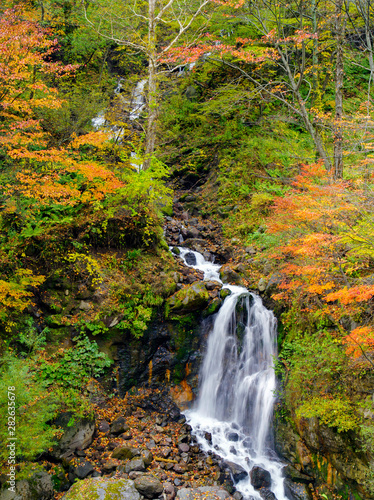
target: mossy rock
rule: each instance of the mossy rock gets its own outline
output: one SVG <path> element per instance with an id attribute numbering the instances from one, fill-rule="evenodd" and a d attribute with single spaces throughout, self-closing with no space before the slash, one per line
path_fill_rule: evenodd
<path id="1" fill-rule="evenodd" d="M 92 478 L 81 481 L 79 481 L 73 485 L 64 497 L 64 500 L 140 500 L 140 495 L 134 485 L 133 481 L 124 479 Z"/>
<path id="2" fill-rule="evenodd" d="M 213 314 L 217 312 L 221 306 L 222 302 L 219 298 L 214 298 L 206 309 L 204 310 L 203 315 L 205 317 L 206 317 Z"/>
<path id="3" fill-rule="evenodd" d="M 231 295 L 232 293 L 232 291 L 230 289 L 226 288 L 222 288 L 220 291 L 220 298 L 223 300 L 227 297 Z"/>
<path id="4" fill-rule="evenodd" d="M 201 309 L 205 308 L 209 299 L 209 294 L 204 283 L 196 282 L 178 291 L 167 300 L 166 304 L 165 313 L 166 317 L 172 317 L 174 313 L 180 314 L 184 314 Z"/>

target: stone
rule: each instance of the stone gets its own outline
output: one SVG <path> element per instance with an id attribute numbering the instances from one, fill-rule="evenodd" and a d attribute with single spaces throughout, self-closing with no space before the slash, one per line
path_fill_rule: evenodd
<path id="1" fill-rule="evenodd" d="M 170 483 L 167 482 L 163 484 L 164 491 L 165 497 L 166 495 L 166 500 L 174 500 L 176 493 L 174 485 Z"/>
<path id="2" fill-rule="evenodd" d="M 183 442 L 178 445 L 178 447 L 179 451 L 183 453 L 188 453 L 190 449 L 190 447 L 187 443 L 183 443 Z"/>
<path id="3" fill-rule="evenodd" d="M 185 254 L 184 258 L 187 264 L 193 266 L 197 263 L 195 254 L 192 252 L 187 252 L 189 253 Z"/>
<path id="4" fill-rule="evenodd" d="M 248 474 L 246 470 L 241 466 L 230 461 L 225 461 L 224 464 L 229 470 L 235 482 L 238 482 L 248 476 Z"/>
<path id="5" fill-rule="evenodd" d="M 256 489 L 265 488 L 269 488 L 271 485 L 271 476 L 269 472 L 261 467 L 256 466 L 255 465 L 250 472 L 250 478 L 252 486 Z"/>
<path id="6" fill-rule="evenodd" d="M 187 229 L 187 238 L 191 238 L 194 239 L 199 237 L 200 232 L 197 228 L 192 226 Z"/>
<path id="7" fill-rule="evenodd" d="M 289 479 L 285 479 L 284 483 L 284 487 L 285 493 L 287 497 L 293 500 L 312 500 L 312 495 L 307 485 L 300 483 L 295 483 Z"/>
<path id="8" fill-rule="evenodd" d="M 87 311 L 91 309 L 91 307 L 92 307 L 90 303 L 85 301 L 81 300 L 79 307 L 79 309 L 83 311 Z"/>
<path id="9" fill-rule="evenodd" d="M 119 417 L 111 423 L 110 428 L 110 432 L 115 435 L 118 435 L 122 433 L 127 432 L 131 429 L 129 427 L 125 422 L 125 418 L 123 417 Z"/>
<path id="10" fill-rule="evenodd" d="M 145 497 L 150 499 L 158 497 L 163 491 L 163 486 L 161 482 L 155 477 L 150 475 L 143 475 L 135 479 L 134 483 L 135 487 L 138 491 L 141 494 Z"/>
<path id="11" fill-rule="evenodd" d="M 261 292 L 264 292 L 266 290 L 267 284 L 266 280 L 263 278 L 261 278 L 258 283 L 257 285 L 257 289 Z"/>
<path id="12" fill-rule="evenodd" d="M 227 283 L 235 285 L 243 285 L 243 281 L 240 275 L 234 270 L 230 264 L 226 264 L 221 267 L 220 272 L 220 277 L 223 282 L 223 283 Z"/>
<path id="13" fill-rule="evenodd" d="M 260 495 L 263 500 L 277 500 L 276 497 L 272 491 L 267 488 L 261 488 L 260 491 Z"/>
<path id="14" fill-rule="evenodd" d="M 239 438 L 239 435 L 236 433 L 235 433 L 232 432 L 227 435 L 227 439 L 230 441 L 237 442 Z"/>
<path id="15" fill-rule="evenodd" d="M 12 492 L 7 488 L 0 492 L 0 500 L 51 500 L 54 496 L 54 490 L 51 476 L 45 470 L 40 470 L 33 473 L 29 478 L 18 481 L 16 481 L 16 491 Z"/>
<path id="16" fill-rule="evenodd" d="M 205 432 L 204 436 L 206 440 L 209 444 L 212 444 L 212 434 L 208 432 Z"/>
<path id="17" fill-rule="evenodd" d="M 133 449 L 129 447 L 124 446 L 124 447 L 116 447 L 112 454 L 112 458 L 118 459 L 121 460 L 132 459 L 134 456 Z"/>
<path id="18" fill-rule="evenodd" d="M 213 280 L 209 281 L 207 281 L 206 280 L 205 285 L 207 289 L 208 290 L 220 289 L 222 288 L 222 284 L 217 281 Z"/>
<path id="19" fill-rule="evenodd" d="M 189 488 L 181 488 L 177 493 L 177 499 L 182 500 L 225 500 L 231 498 L 229 492 L 220 486 L 210 486 L 212 487 L 205 486 L 207 487 Z"/>
<path id="20" fill-rule="evenodd" d="M 148 466 L 152 463 L 153 459 L 153 455 L 149 450 L 145 450 L 141 452 L 141 457 L 143 460 L 145 465 Z"/>
<path id="21" fill-rule="evenodd" d="M 143 475 L 145 473 L 141 471 L 132 471 L 127 475 L 129 475 L 129 479 L 134 480 Z"/>
<path id="22" fill-rule="evenodd" d="M 146 446 L 149 450 L 155 448 L 156 446 L 156 444 L 154 440 L 153 439 L 149 440 L 146 444 Z"/>
<path id="23" fill-rule="evenodd" d="M 243 495 L 238 491 L 237 491 L 233 494 L 233 498 L 236 500 L 243 500 Z"/>
<path id="24" fill-rule="evenodd" d="M 72 486 L 64 497 L 64 500 L 75 500 L 79 498 L 81 500 L 140 500 L 141 496 L 135 487 L 133 481 L 126 479 L 91 478 L 78 482 Z"/>
<path id="25" fill-rule="evenodd" d="M 223 300 L 227 297 L 231 295 L 232 291 L 227 288 L 222 288 L 220 292 L 220 298 Z"/>
<path id="26" fill-rule="evenodd" d="M 204 308 L 206 306 L 209 299 L 209 294 L 203 282 L 196 282 L 183 288 L 167 299 L 166 304 L 165 313 L 168 318 L 174 313 L 182 314 L 190 312 Z"/>
<path id="27" fill-rule="evenodd" d="M 94 467 L 93 466 L 90 462 L 86 461 L 82 461 L 77 467 L 72 468 L 72 473 L 79 479 L 83 479 L 85 478 L 94 471 Z"/>
<path id="28" fill-rule="evenodd" d="M 134 458 L 136 459 L 131 460 L 125 464 L 125 472 L 128 473 L 132 471 L 145 471 L 146 469 L 143 459 L 139 458 Z"/>
<path id="29" fill-rule="evenodd" d="M 101 468 L 102 472 L 107 473 L 109 473 L 113 471 L 117 468 L 117 465 L 115 461 L 111 460 L 107 460 L 102 466 Z"/>
<path id="30" fill-rule="evenodd" d="M 64 432 L 63 436 L 50 453 L 51 456 L 60 460 L 64 458 L 68 458 L 72 456 L 76 450 L 85 450 L 92 442 L 93 436 L 95 429 L 95 423 L 93 419 L 87 418 L 79 418 L 74 416 L 72 412 L 65 412 L 58 416 L 54 422 L 55 426 L 61 428 Z M 70 425 L 72 421 L 74 425 Z"/>

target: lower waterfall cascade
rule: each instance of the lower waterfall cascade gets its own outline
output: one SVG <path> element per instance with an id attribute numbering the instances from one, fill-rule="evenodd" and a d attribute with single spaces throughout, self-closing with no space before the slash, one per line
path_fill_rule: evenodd
<path id="1" fill-rule="evenodd" d="M 199 377 L 199 391 L 195 406 L 184 413 L 194 436 L 205 453 L 213 452 L 224 460 L 241 466 L 247 473 L 245 478 L 236 483 L 236 488 L 246 500 L 261 499 L 260 491 L 251 486 L 250 471 L 256 466 L 270 472 L 271 482 L 268 489 L 275 495 L 276 500 L 287 500 L 284 490 L 282 471 L 283 465 L 272 448 L 271 424 L 275 400 L 276 380 L 274 369 L 274 359 L 277 353 L 276 334 L 277 322 L 272 312 L 265 308 L 260 297 L 250 292 L 245 287 L 223 284 L 223 288 L 232 292 L 225 299 L 215 318 L 212 330 L 208 337 L 207 346 Z M 222 282 L 219 276 L 220 265 L 206 261 L 201 254 L 186 248 L 179 247 L 179 256 L 186 265 L 204 272 L 204 281 L 211 280 Z M 238 321 L 239 311 L 241 316 Z"/>

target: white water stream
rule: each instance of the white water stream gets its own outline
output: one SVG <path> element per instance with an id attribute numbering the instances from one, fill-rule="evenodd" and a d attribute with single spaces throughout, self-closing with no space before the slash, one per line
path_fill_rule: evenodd
<path id="1" fill-rule="evenodd" d="M 193 433 L 204 452 L 211 451 L 226 460 L 240 465 L 248 472 L 248 476 L 236 484 L 237 490 L 241 492 L 245 499 L 261 499 L 260 493 L 252 487 L 249 474 L 254 465 L 270 471 L 272 481 L 270 489 L 278 500 L 287 500 L 284 491 L 282 472 L 283 465 L 277 458 L 271 446 L 271 424 L 276 385 L 273 361 L 276 354 L 276 320 L 272 312 L 264 307 L 260 298 L 242 287 L 223 284 L 232 293 L 225 300 L 215 319 L 213 329 L 209 335 L 207 349 L 200 373 L 199 394 L 194 409 L 185 412 L 186 418 L 193 429 Z M 204 271 L 204 280 L 213 280 L 221 282 L 219 275 L 220 266 L 204 259 L 202 255 L 185 248 L 179 248 L 181 257 L 186 265 Z M 206 438 L 207 431 L 212 436 L 211 443 Z M 241 321 L 237 321 L 241 313 Z M 243 312 L 237 313 L 238 308 Z"/>

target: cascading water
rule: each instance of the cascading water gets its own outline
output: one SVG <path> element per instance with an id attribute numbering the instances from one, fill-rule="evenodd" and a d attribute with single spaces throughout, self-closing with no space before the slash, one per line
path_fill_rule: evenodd
<path id="1" fill-rule="evenodd" d="M 227 461 L 240 465 L 249 474 L 254 465 L 271 472 L 271 484 L 270 489 L 278 500 L 287 500 L 284 491 L 281 464 L 271 446 L 271 424 L 276 385 L 273 361 L 276 354 L 276 320 L 272 313 L 263 306 L 261 299 L 240 286 L 223 285 L 232 292 L 225 300 L 216 317 L 212 331 L 209 335 L 206 354 L 200 374 L 200 382 L 199 393 L 195 408 L 185 413 L 188 423 L 192 426 L 195 437 L 205 452 L 213 452 Z M 206 261 L 201 254 L 180 247 L 180 256 L 188 266 L 204 271 L 204 280 L 215 280 L 222 283 L 219 277 L 219 265 Z M 249 476 L 236 483 L 236 488 L 248 499 L 258 499 L 262 498 L 258 490 L 253 489 Z M 211 439 L 206 439 L 207 432 L 211 435 Z"/>

